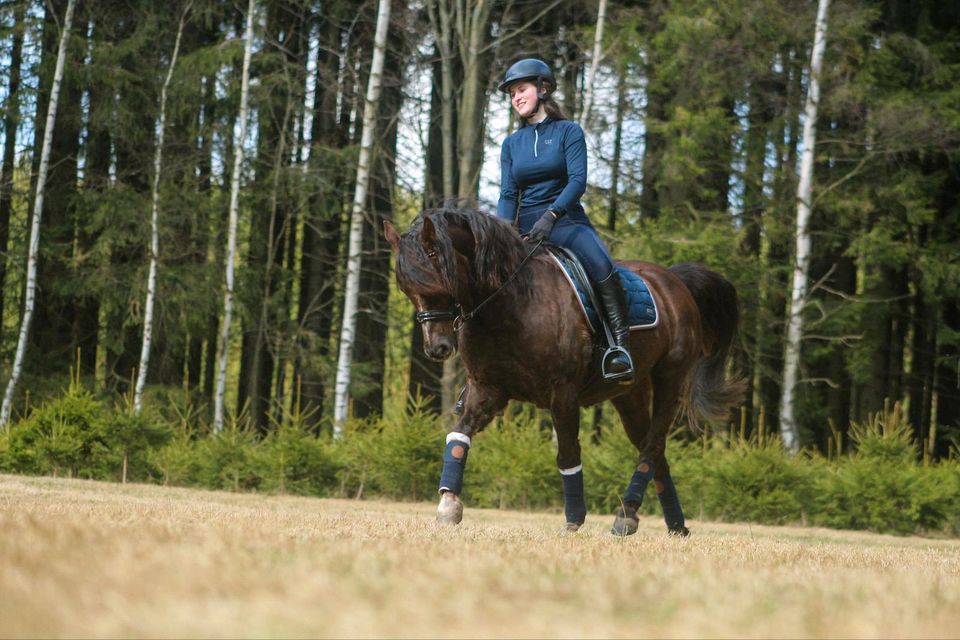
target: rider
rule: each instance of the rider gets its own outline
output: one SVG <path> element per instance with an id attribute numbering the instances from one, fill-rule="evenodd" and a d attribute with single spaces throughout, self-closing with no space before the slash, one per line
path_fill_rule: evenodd
<path id="1" fill-rule="evenodd" d="M 554 74 L 546 63 L 539 59 L 529 58 L 518 61 L 507 70 L 498 90 L 510 94 L 512 105 L 520 119 L 521 127 L 503 141 L 501 155 L 501 187 L 497 216 L 518 224 L 521 235 L 531 243 L 546 241 L 570 249 L 580 260 L 599 294 L 600 301 L 611 329 L 617 349 L 610 349 L 604 356 L 604 370 L 609 378 L 628 382 L 633 376 L 633 364 L 629 354 L 629 324 L 624 291 L 607 249 L 588 219 L 579 200 L 586 188 L 587 160 L 584 133 L 578 124 L 565 118 L 559 106 L 551 96 L 556 87 Z"/>

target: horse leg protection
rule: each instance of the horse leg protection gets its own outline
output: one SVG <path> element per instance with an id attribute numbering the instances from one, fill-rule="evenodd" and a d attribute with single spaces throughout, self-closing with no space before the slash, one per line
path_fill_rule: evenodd
<path id="1" fill-rule="evenodd" d="M 624 504 L 630 506 L 635 509 L 639 508 L 642 503 L 648 484 L 652 480 L 654 472 L 653 465 L 648 461 L 642 461 L 634 472 L 623 498 Z"/>
<path id="2" fill-rule="evenodd" d="M 563 484 L 564 508 L 567 523 L 582 524 L 585 520 L 587 512 L 584 495 L 584 485 L 582 465 L 569 469 L 561 469 L 560 472 Z"/>
<path id="3" fill-rule="evenodd" d="M 633 475 L 623 497 L 623 504 L 617 511 L 611 531 L 614 535 L 624 536 L 636 533 L 639 526 L 639 520 L 637 512 L 642 503 L 646 489 L 653 476 L 653 465 L 648 461 L 641 461 Z"/>
<path id="4" fill-rule="evenodd" d="M 464 470 L 471 441 L 470 437 L 460 433 L 452 432 L 447 435 L 439 491 L 449 491 L 457 495 L 461 493 L 462 489 Z"/>
<path id="5" fill-rule="evenodd" d="M 689 532 L 685 526 L 685 519 L 672 478 L 669 474 L 663 481 L 657 481 L 655 485 L 664 516 L 665 521 L 669 531 L 676 534 L 687 536 Z"/>

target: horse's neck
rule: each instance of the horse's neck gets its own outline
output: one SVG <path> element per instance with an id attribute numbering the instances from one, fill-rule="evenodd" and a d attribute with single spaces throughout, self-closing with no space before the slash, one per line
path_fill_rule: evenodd
<path id="1" fill-rule="evenodd" d="M 554 286 L 549 274 L 549 268 L 540 257 L 534 256 L 521 265 L 520 261 L 504 278 L 501 284 L 497 286 L 477 280 L 476 273 L 472 273 L 468 287 L 471 303 L 471 309 L 476 309 L 482 305 L 480 312 L 487 320 L 507 319 L 516 319 L 524 314 L 530 305 L 535 303 L 534 299 L 538 289 Z M 518 270 L 532 270 L 533 273 L 520 273 Z M 523 279 L 531 280 L 524 284 Z"/>

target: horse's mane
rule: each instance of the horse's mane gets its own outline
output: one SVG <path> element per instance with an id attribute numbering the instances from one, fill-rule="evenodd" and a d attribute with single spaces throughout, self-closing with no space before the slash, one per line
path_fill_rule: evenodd
<path id="1" fill-rule="evenodd" d="M 408 230 L 403 235 L 401 241 L 404 250 L 400 252 L 397 267 L 399 276 L 415 281 L 426 282 L 426 273 L 420 273 L 428 268 L 430 262 L 420 240 L 425 218 L 429 218 L 435 229 L 437 238 L 434 246 L 441 277 L 447 290 L 452 292 L 457 290 L 458 277 L 454 246 L 450 233 L 450 227 L 459 227 L 468 231 L 474 239 L 474 255 L 471 267 L 474 281 L 487 289 L 494 290 L 503 285 L 514 273 L 517 267 L 532 247 L 523 242 L 516 230 L 509 222 L 472 208 L 445 206 L 437 209 L 423 211 L 415 219 Z M 529 287 L 531 279 L 529 270 L 523 268 L 513 280 L 525 289 Z M 415 253 L 416 260 L 403 259 L 404 251 Z"/>

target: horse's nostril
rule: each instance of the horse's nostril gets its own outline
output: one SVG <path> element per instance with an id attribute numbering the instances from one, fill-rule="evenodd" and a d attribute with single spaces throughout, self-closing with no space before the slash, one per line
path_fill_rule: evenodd
<path id="1" fill-rule="evenodd" d="M 438 344 L 427 350 L 427 355 L 433 359 L 438 360 L 444 360 L 451 355 L 452 349 L 449 345 L 443 344 Z"/>

